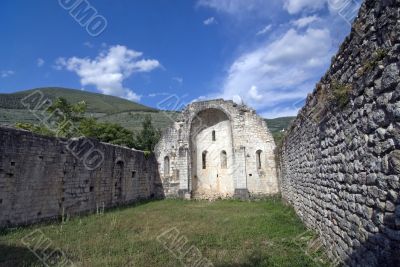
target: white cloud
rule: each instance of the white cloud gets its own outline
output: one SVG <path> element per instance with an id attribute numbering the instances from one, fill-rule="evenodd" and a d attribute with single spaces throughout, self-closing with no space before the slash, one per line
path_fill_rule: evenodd
<path id="1" fill-rule="evenodd" d="M 221 13 L 232 15 L 232 18 L 239 20 L 250 17 L 255 18 L 253 17 L 265 18 L 271 15 L 276 15 L 277 13 L 282 11 L 282 7 L 281 0 L 197 0 L 197 7 L 209 8 Z"/>
<path id="2" fill-rule="evenodd" d="M 263 99 L 263 97 L 259 92 L 257 88 L 257 86 L 253 86 L 255 85 L 251 86 L 250 90 L 249 91 L 249 95 L 250 99 L 255 101 L 259 101 Z"/>
<path id="3" fill-rule="evenodd" d="M 215 24 L 217 24 L 217 19 L 216 21 L 215 17 L 210 17 L 203 21 L 203 24 L 207 26 Z"/>
<path id="4" fill-rule="evenodd" d="M 37 61 L 37 65 L 38 67 L 42 67 L 45 63 L 45 62 L 42 58 L 38 58 Z"/>
<path id="5" fill-rule="evenodd" d="M 199 6 L 201 6 L 211 8 L 221 12 L 232 14 L 240 13 L 246 11 L 252 11 L 260 7 L 260 6 L 267 7 L 270 1 L 260 0 L 244 0 L 246 1 L 240 0 L 199 0 L 197 4 Z"/>
<path id="6" fill-rule="evenodd" d="M 267 117 L 295 115 L 304 102 L 305 96 L 314 89 L 316 83 L 329 66 L 331 56 L 335 53 L 339 45 L 348 33 L 348 25 L 343 17 L 337 15 L 342 10 L 347 0 L 226 0 L 198 0 L 197 6 L 209 8 L 221 13 L 221 20 L 225 18 L 239 20 L 242 25 L 252 24 L 258 30 L 257 37 L 268 33 L 268 39 L 260 45 L 259 40 L 245 39 L 246 43 L 239 43 L 239 51 L 244 51 L 248 48 L 247 52 L 241 52 L 231 64 L 224 76 L 217 79 L 222 81 L 219 85 L 220 90 L 198 98 L 199 99 L 225 98 L 250 105 Z M 276 29 L 269 25 L 279 25 Z"/>
<path id="7" fill-rule="evenodd" d="M 294 29 L 289 29 L 284 35 L 272 42 L 263 45 L 257 49 L 244 54 L 237 58 L 230 67 L 223 83 L 223 92 L 209 97 L 221 97 L 227 99 L 231 99 L 240 97 L 245 103 L 262 110 L 274 108 L 288 102 L 303 99 L 314 86 L 314 82 L 319 78 L 319 70 L 323 67 L 328 65 L 333 51 L 331 51 L 331 39 L 329 31 L 325 29 L 309 29 L 302 34 Z"/>
<path id="8" fill-rule="evenodd" d="M 299 110 L 299 108 L 291 107 L 286 107 L 282 108 L 278 108 L 270 110 L 267 111 L 260 114 L 261 117 L 270 119 L 282 117 L 296 116 Z"/>
<path id="9" fill-rule="evenodd" d="M 6 78 L 10 76 L 15 74 L 15 72 L 11 70 L 2 70 L 1 72 L 0 70 L 0 74 L 1 78 Z"/>
<path id="10" fill-rule="evenodd" d="M 148 94 L 148 97 L 152 97 L 165 96 L 170 96 L 170 94 L 168 93 L 152 93 Z"/>
<path id="11" fill-rule="evenodd" d="M 63 58 L 59 58 L 56 63 L 56 68 L 61 69 L 65 69 L 75 73 L 80 77 L 82 86 L 93 85 L 100 91 L 105 94 L 119 96 L 134 101 L 140 101 L 140 96 L 128 88 L 124 88 L 123 81 L 128 78 L 134 73 L 143 72 L 149 72 L 161 66 L 157 60 L 151 59 L 140 59 L 143 53 L 131 50 L 124 46 L 117 45 L 109 48 L 108 51 L 101 52 L 95 59 L 74 57 L 67 59 Z"/>
<path id="12" fill-rule="evenodd" d="M 315 15 L 312 16 L 304 17 L 303 17 L 297 20 L 293 21 L 292 20 L 292 24 L 296 26 L 298 28 L 302 28 L 306 27 L 312 23 L 320 19 L 319 18 L 319 17 Z"/>
<path id="13" fill-rule="evenodd" d="M 256 35 L 263 35 L 270 31 L 272 29 L 272 25 L 270 24 L 264 27 L 264 28 L 259 31 L 258 31 Z"/>
<path id="14" fill-rule="evenodd" d="M 319 10 L 325 7 L 327 0 L 284 0 L 284 8 L 291 14 L 296 14 L 302 12 L 303 10 L 314 11 Z"/>
<path id="15" fill-rule="evenodd" d="M 174 77 L 171 79 L 181 85 L 182 83 L 183 85 L 183 81 L 184 81 L 182 77 Z"/>
<path id="16" fill-rule="evenodd" d="M 83 45 L 89 48 L 93 48 L 94 46 L 91 42 L 87 41 L 88 42 L 84 42 Z"/>

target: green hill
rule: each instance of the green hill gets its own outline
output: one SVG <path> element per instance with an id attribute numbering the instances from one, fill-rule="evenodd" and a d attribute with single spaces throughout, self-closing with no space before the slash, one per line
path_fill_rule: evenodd
<path id="1" fill-rule="evenodd" d="M 265 119 L 267 125 L 273 136 L 278 147 L 281 143 L 284 134 L 283 130 L 287 129 L 291 123 L 296 117 L 280 117 L 282 118 L 270 119 Z"/>
<path id="2" fill-rule="evenodd" d="M 151 116 L 153 123 L 156 128 L 163 129 L 167 127 L 177 116 L 178 112 L 166 112 L 162 111 L 120 98 L 101 94 L 72 89 L 53 87 L 55 88 L 41 88 L 29 90 L 8 94 L 0 94 L 0 125 L 13 125 L 18 122 L 39 123 L 38 119 L 28 110 L 22 104 L 22 99 L 39 89 L 44 95 L 44 97 L 53 100 L 59 97 L 63 97 L 70 103 L 76 103 L 83 100 L 87 103 L 88 107 L 87 112 L 87 116 L 93 116 L 97 118 L 101 121 L 116 123 L 130 130 L 140 130 L 143 121 L 146 116 Z"/>
<path id="3" fill-rule="evenodd" d="M 69 103 L 76 103 L 83 100 L 88 104 L 88 116 L 94 116 L 100 121 L 116 123 L 128 129 L 136 131 L 141 129 L 142 122 L 147 115 L 151 116 L 153 124 L 156 128 L 163 129 L 167 127 L 175 120 L 179 113 L 171 111 L 161 111 L 136 103 L 121 98 L 73 89 L 61 88 L 51 87 L 53 88 L 41 88 L 29 90 L 8 94 L 0 94 L 0 125 L 13 125 L 17 122 L 39 123 L 36 117 L 29 111 L 25 109 L 21 102 L 22 99 L 36 90 L 43 92 L 44 96 L 52 100 L 61 97 L 65 98 Z M 287 128 L 295 117 L 283 117 L 275 119 L 266 119 L 267 124 L 277 143 L 279 142 L 283 135 L 282 130 Z"/>
<path id="4" fill-rule="evenodd" d="M 69 103 L 76 103 L 83 100 L 88 104 L 88 112 L 109 114 L 130 111 L 157 111 L 157 110 L 128 100 L 112 96 L 95 93 L 73 89 L 61 88 L 52 87 L 54 88 L 40 88 L 8 94 L 0 94 L 0 108 L 7 109 L 25 109 L 21 102 L 22 99 L 37 90 L 40 90 L 46 98 L 53 100 L 59 97 L 64 97 Z"/>
<path id="5" fill-rule="evenodd" d="M 112 114 L 100 117 L 99 121 L 116 123 L 128 129 L 134 131 L 139 131 L 142 127 L 142 123 L 146 116 L 150 116 L 152 120 L 153 125 L 157 128 L 162 130 L 168 127 L 176 119 L 179 114 L 178 112 L 166 111 L 151 112 L 135 111 L 128 112 L 124 112 Z"/>
<path id="6" fill-rule="evenodd" d="M 279 117 L 281 118 L 271 119 L 265 119 L 265 120 L 270 131 L 273 133 L 279 132 L 285 129 L 286 130 L 290 124 L 296 117 Z"/>

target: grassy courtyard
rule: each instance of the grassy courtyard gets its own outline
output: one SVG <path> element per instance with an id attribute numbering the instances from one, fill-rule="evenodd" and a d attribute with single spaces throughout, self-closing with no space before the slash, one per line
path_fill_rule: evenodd
<path id="1" fill-rule="evenodd" d="M 198 249 L 197 257 L 201 257 L 203 263 L 211 263 L 215 266 L 322 266 L 320 262 L 315 261 L 316 255 L 307 256 L 307 237 L 311 234 L 302 235 L 306 230 L 291 208 L 286 206 L 277 198 L 257 202 L 219 201 L 214 202 L 169 200 L 150 202 L 113 210 L 97 215 L 92 215 L 68 220 L 64 223 L 57 223 L 7 230 L 0 233 L 0 266 L 43 266 L 39 260 L 29 249 L 33 250 L 42 258 L 54 251 L 58 251 L 59 259 L 64 252 L 67 259 L 77 266 L 179 266 L 190 265 L 196 257 L 190 257 L 191 253 L 186 254 L 187 248 Z M 48 243 L 50 248 L 45 249 Z M 46 261 L 51 261 L 53 257 Z"/>

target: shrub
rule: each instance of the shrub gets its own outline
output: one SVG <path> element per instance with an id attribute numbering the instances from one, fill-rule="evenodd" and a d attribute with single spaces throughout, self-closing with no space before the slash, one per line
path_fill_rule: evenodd
<path id="1" fill-rule="evenodd" d="M 359 73 L 363 74 L 368 71 L 372 71 L 375 67 L 377 67 L 379 62 L 383 60 L 387 55 L 388 54 L 388 50 L 387 49 L 379 48 L 373 54 L 372 59 L 366 62 L 363 67 L 361 72 Z"/>
<path id="2" fill-rule="evenodd" d="M 345 107 L 349 101 L 351 90 L 352 92 L 352 86 L 349 84 L 343 84 L 336 81 L 335 81 L 331 83 L 332 94 L 333 94 L 334 99 L 341 108 Z"/>

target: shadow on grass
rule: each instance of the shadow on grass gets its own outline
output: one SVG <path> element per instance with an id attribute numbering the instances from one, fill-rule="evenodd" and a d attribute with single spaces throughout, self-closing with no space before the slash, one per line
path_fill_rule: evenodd
<path id="1" fill-rule="evenodd" d="M 13 266 L 17 267 L 28 266 L 43 266 L 43 264 L 28 248 L 22 247 L 10 246 L 2 244 L 0 244 L 0 265 L 1 267 L 6 266 Z"/>
<path id="2" fill-rule="evenodd" d="M 226 263 L 214 264 L 215 267 L 248 267 L 267 266 L 271 266 L 271 263 L 268 257 L 261 252 L 262 251 L 257 249 L 257 250 L 252 251 L 245 259 L 238 263 Z"/>
<path id="3" fill-rule="evenodd" d="M 52 218 L 44 219 L 35 223 L 20 225 L 13 227 L 6 227 L 0 228 L 0 236 L 6 236 L 11 233 L 17 230 L 27 228 L 34 228 L 40 226 L 57 225 L 61 225 L 63 222 L 61 216 L 57 216 Z M 140 200 L 135 202 L 123 204 L 115 207 L 105 208 L 104 214 L 122 211 L 124 210 L 133 208 L 155 202 L 161 201 L 164 199 L 151 199 L 149 200 Z M 88 212 L 83 212 L 79 213 L 66 218 L 67 221 L 73 219 L 79 218 L 83 218 L 97 214 L 96 212 L 90 211 Z"/>

